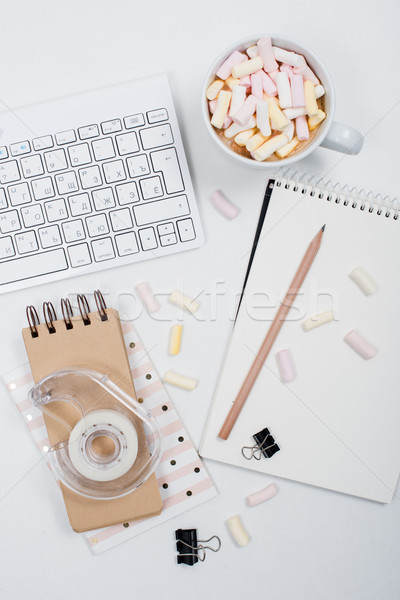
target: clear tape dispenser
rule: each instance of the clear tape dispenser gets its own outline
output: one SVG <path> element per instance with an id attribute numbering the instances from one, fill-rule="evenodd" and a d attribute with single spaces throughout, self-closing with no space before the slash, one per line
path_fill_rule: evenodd
<path id="1" fill-rule="evenodd" d="M 50 439 L 49 458 L 56 475 L 68 488 L 81 495 L 98 499 L 109 499 L 121 497 L 137 489 L 154 471 L 161 457 L 162 442 L 159 427 L 149 411 L 144 410 L 135 399 L 123 391 L 105 375 L 88 369 L 72 368 L 53 373 L 39 381 L 30 391 L 29 398 L 33 405 L 42 411 Z"/>

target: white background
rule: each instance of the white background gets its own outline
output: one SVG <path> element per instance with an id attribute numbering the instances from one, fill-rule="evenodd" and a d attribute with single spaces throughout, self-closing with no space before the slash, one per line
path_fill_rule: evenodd
<path id="1" fill-rule="evenodd" d="M 352 125 L 365 135 L 365 145 L 359 157 L 345 157 L 321 148 L 297 166 L 301 170 L 392 196 L 398 195 L 398 150 L 400 83 L 398 74 L 400 5 L 395 1 L 347 0 L 272 3 L 261 0 L 249 2 L 204 0 L 200 2 L 159 1 L 135 2 L 93 0 L 61 2 L 37 0 L 33 2 L 2 2 L 1 21 L 1 100 L 9 108 L 165 71 L 169 76 L 207 238 L 206 245 L 198 251 L 1 296 L 0 371 L 5 372 L 26 361 L 20 330 L 25 326 L 25 306 L 100 287 L 107 295 L 107 303 L 136 318 L 136 326 L 161 375 L 170 367 L 199 378 L 198 388 L 190 393 L 170 388 L 169 392 L 195 444 L 199 443 L 231 327 L 234 293 L 238 292 L 261 201 L 265 177 L 261 171 L 236 165 L 211 142 L 200 118 L 200 94 L 203 76 L 216 55 L 234 40 L 260 33 L 275 33 L 300 40 L 318 54 L 332 75 L 337 95 L 336 119 Z M 87 597 L 104 600 L 119 594 L 121 598 L 243 598 L 260 596 L 280 599 L 333 599 L 392 600 L 400 594 L 399 498 L 385 506 L 278 479 L 280 494 L 268 503 L 250 509 L 245 505 L 244 496 L 272 482 L 271 478 L 208 461 L 207 466 L 220 492 L 220 497 L 100 556 L 93 556 L 83 539 L 69 528 L 60 494 L 30 437 L 20 415 L 2 388 L 0 401 L 1 503 L 1 562 L 0 595 L 6 599 Z M 172 358 L 167 355 L 168 331 L 177 311 L 165 301 L 156 321 L 141 313 L 133 295 L 135 284 L 148 280 L 155 292 L 166 293 L 183 284 L 190 295 L 201 293 L 202 306 L 196 318 L 185 314 L 182 355 Z M 224 546 L 218 555 L 209 554 L 205 563 L 191 568 L 175 565 L 174 529 L 197 527 L 200 539 L 218 533 Z M 234 222 L 225 221 L 209 204 L 209 194 L 220 187 L 242 211 Z M 252 540 L 246 548 L 237 548 L 226 531 L 225 518 L 240 513 Z M 215 283 L 227 295 L 218 297 L 215 311 L 210 300 Z"/>

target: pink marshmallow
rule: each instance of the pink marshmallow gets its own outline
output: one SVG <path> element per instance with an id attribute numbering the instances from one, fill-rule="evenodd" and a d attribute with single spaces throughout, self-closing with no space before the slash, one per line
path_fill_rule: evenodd
<path id="1" fill-rule="evenodd" d="M 251 94 L 256 97 L 263 99 L 263 83 L 262 74 L 267 75 L 261 70 L 251 75 Z"/>
<path id="2" fill-rule="evenodd" d="M 210 101 L 209 102 L 209 110 L 211 114 L 214 114 L 217 103 L 217 99 L 215 99 Z"/>
<path id="3" fill-rule="evenodd" d="M 142 301 L 146 307 L 149 313 L 153 313 L 159 310 L 161 307 L 158 301 L 154 296 L 152 290 L 147 282 L 143 282 L 136 285 L 135 288 L 139 295 Z"/>
<path id="4" fill-rule="evenodd" d="M 240 79 L 240 85 L 246 87 L 248 90 L 251 86 L 251 82 L 250 75 L 249 77 L 248 75 L 241 78 Z"/>
<path id="5" fill-rule="evenodd" d="M 292 358 L 289 350 L 285 349 L 280 351 L 276 354 L 276 357 L 281 378 L 282 382 L 289 382 L 295 379 L 296 374 Z"/>
<path id="6" fill-rule="evenodd" d="M 307 64 L 304 61 L 304 64 L 300 67 L 295 67 L 293 70 L 295 74 L 301 74 L 305 80 L 309 80 L 313 82 L 315 86 L 316 85 L 321 84 L 319 80 Z"/>
<path id="7" fill-rule="evenodd" d="M 282 65 L 281 63 L 280 70 L 281 72 L 285 72 L 287 73 L 289 77 L 293 75 L 293 70 L 292 66 L 291 66 L 287 64 L 283 63 Z"/>
<path id="8" fill-rule="evenodd" d="M 248 122 L 255 112 L 258 99 L 255 96 L 249 95 L 238 111 L 233 115 L 233 122 L 243 126 Z"/>
<path id="9" fill-rule="evenodd" d="M 280 72 L 279 69 L 275 69 L 277 70 L 274 70 L 268 73 L 269 77 L 275 82 L 276 77 L 279 72 Z"/>
<path id="10" fill-rule="evenodd" d="M 270 499 L 275 496 L 278 492 L 277 487 L 273 484 L 271 484 L 266 487 L 254 493 L 247 496 L 246 499 L 248 506 L 254 506 L 264 502 Z"/>
<path id="11" fill-rule="evenodd" d="M 258 54 L 261 58 L 263 62 L 263 67 L 266 72 L 274 71 L 278 69 L 278 64 L 273 54 L 271 38 L 267 37 L 259 40 L 257 43 Z"/>
<path id="12" fill-rule="evenodd" d="M 226 129 L 231 125 L 233 121 L 231 117 L 227 115 L 224 120 L 223 124 L 222 129 Z"/>
<path id="13" fill-rule="evenodd" d="M 236 217 L 239 213 L 239 209 L 230 202 L 230 201 L 221 190 L 217 190 L 211 195 L 210 200 L 214 207 L 225 217 L 230 220 Z"/>
<path id="14" fill-rule="evenodd" d="M 276 85 L 269 75 L 263 71 L 261 71 L 262 82 L 264 91 L 265 92 L 267 96 L 276 96 L 277 94 L 277 89 Z"/>
<path id="15" fill-rule="evenodd" d="M 344 341 L 354 349 L 360 356 L 366 360 L 371 358 L 376 355 L 377 351 L 358 331 L 352 330 L 344 337 Z"/>
<path id="16" fill-rule="evenodd" d="M 292 96 L 293 107 L 304 107 L 305 105 L 304 85 L 303 76 L 299 74 L 294 74 L 290 77 L 290 81 Z"/>
<path id="17" fill-rule="evenodd" d="M 299 141 L 305 141 L 309 139 L 309 132 L 308 125 L 306 117 L 304 115 L 297 117 L 295 120 L 296 130 L 296 134 Z"/>
<path id="18" fill-rule="evenodd" d="M 221 65 L 216 73 L 217 77 L 221 78 L 222 80 L 226 80 L 230 76 L 232 71 L 232 67 L 250 59 L 247 55 L 235 50 Z"/>

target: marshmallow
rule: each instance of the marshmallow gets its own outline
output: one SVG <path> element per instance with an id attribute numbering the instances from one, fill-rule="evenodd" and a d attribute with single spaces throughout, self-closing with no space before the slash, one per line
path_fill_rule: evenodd
<path id="1" fill-rule="evenodd" d="M 214 114 L 217 103 L 217 99 L 216 101 L 215 99 L 208 102 L 210 114 Z"/>
<path id="2" fill-rule="evenodd" d="M 232 118 L 227 115 L 224 120 L 223 124 L 222 129 L 226 129 L 231 125 L 233 121 Z"/>
<path id="3" fill-rule="evenodd" d="M 290 121 L 288 125 L 281 130 L 282 133 L 287 137 L 287 141 L 288 143 L 292 141 L 294 134 L 295 127 L 293 121 Z"/>
<path id="4" fill-rule="evenodd" d="M 269 106 L 268 101 L 259 101 L 256 106 L 256 118 L 257 126 L 261 134 L 265 137 L 269 137 L 271 134 L 271 129 L 269 119 Z"/>
<path id="5" fill-rule="evenodd" d="M 315 96 L 317 100 L 325 94 L 325 90 L 321 83 L 315 86 Z"/>
<path id="6" fill-rule="evenodd" d="M 240 517 L 237 515 L 227 519 L 226 523 L 230 533 L 235 542 L 240 546 L 245 546 L 250 542 L 250 538 L 244 527 Z"/>
<path id="7" fill-rule="evenodd" d="M 257 45 L 252 45 L 254 46 L 250 46 L 246 51 L 247 54 L 250 59 L 255 58 L 257 55 L 258 57 L 258 50 Z"/>
<path id="8" fill-rule="evenodd" d="M 236 217 L 239 213 L 239 209 L 234 205 L 230 201 L 221 190 L 217 190 L 211 195 L 210 200 L 214 207 L 225 217 L 230 220 Z"/>
<path id="9" fill-rule="evenodd" d="M 286 64 L 282 64 L 279 70 L 282 72 L 286 72 L 289 77 L 290 77 L 294 74 L 293 69 L 290 65 Z"/>
<path id="10" fill-rule="evenodd" d="M 267 72 L 270 72 L 278 69 L 278 64 L 275 59 L 272 48 L 271 38 L 267 37 L 259 40 L 257 44 L 258 53 L 262 60 L 264 70 Z"/>
<path id="11" fill-rule="evenodd" d="M 263 82 L 262 75 L 260 74 L 265 73 L 261 70 L 250 76 L 251 80 L 251 93 L 252 95 L 261 99 L 263 98 Z"/>
<path id="12" fill-rule="evenodd" d="M 318 111 L 316 115 L 308 118 L 308 126 L 310 131 L 316 129 L 319 124 L 325 119 L 326 115 L 322 110 L 318 109 Z"/>
<path id="13" fill-rule="evenodd" d="M 302 326 L 305 331 L 309 331 L 315 328 L 330 322 L 333 321 L 333 315 L 332 311 L 328 311 L 321 313 L 310 318 L 303 322 Z"/>
<path id="14" fill-rule="evenodd" d="M 281 130 L 289 124 L 289 120 L 288 120 L 280 109 L 277 100 L 274 98 L 267 98 L 269 105 L 269 112 L 271 123 L 271 128 L 277 130 Z"/>
<path id="15" fill-rule="evenodd" d="M 256 121 L 255 117 L 251 117 L 248 122 L 243 125 L 240 125 L 236 123 L 232 123 L 229 128 L 224 131 L 224 136 L 228 139 L 234 138 L 235 136 L 244 131 L 250 129 L 254 128 L 256 125 Z"/>
<path id="16" fill-rule="evenodd" d="M 239 80 L 241 85 L 247 88 L 248 90 L 251 86 L 251 80 L 249 75 L 247 75 L 245 76 L 240 78 Z"/>
<path id="17" fill-rule="evenodd" d="M 200 303 L 193 299 L 189 297 L 184 295 L 178 290 L 174 290 L 170 295 L 169 300 L 172 303 L 182 308 L 184 308 L 190 312 L 193 313 L 197 311 L 200 305 Z"/>
<path id="18" fill-rule="evenodd" d="M 272 46 L 273 55 L 277 61 L 284 63 L 293 67 L 301 67 L 305 64 L 305 60 L 303 56 L 291 51 L 286 50 L 275 46 Z"/>
<path id="19" fill-rule="evenodd" d="M 266 137 L 264 137 L 261 133 L 257 133 L 248 140 L 246 144 L 246 148 L 250 153 L 254 151 L 259 147 L 266 141 Z"/>
<path id="20" fill-rule="evenodd" d="M 235 78 L 240 78 L 245 76 L 250 75 L 263 68 L 263 62 L 260 56 L 257 56 L 254 58 L 246 61 L 235 65 L 232 69 L 232 76 Z"/>
<path id="21" fill-rule="evenodd" d="M 254 151 L 251 154 L 254 159 L 258 161 L 262 161 L 269 157 L 275 152 L 287 144 L 287 139 L 284 134 L 280 134 L 271 138 L 258 148 Z"/>
<path id="22" fill-rule="evenodd" d="M 255 112 L 256 108 L 257 99 L 255 96 L 249 95 L 244 102 L 241 107 L 233 116 L 233 120 L 235 124 L 243 125 L 248 122 Z"/>
<path id="23" fill-rule="evenodd" d="M 232 73 L 232 67 L 245 61 L 248 61 L 248 56 L 238 51 L 234 51 L 221 65 L 215 74 L 221 79 L 226 80 Z"/>
<path id="24" fill-rule="evenodd" d="M 271 484 L 255 493 L 251 494 L 246 497 L 247 504 L 252 507 L 264 502 L 270 499 L 275 496 L 278 492 L 277 487 L 273 484 Z"/>
<path id="25" fill-rule="evenodd" d="M 218 79 L 214 81 L 213 81 L 209 87 L 208 87 L 206 92 L 206 96 L 208 100 L 214 100 L 218 95 L 224 85 L 224 81 Z"/>
<path id="26" fill-rule="evenodd" d="M 183 325 L 174 325 L 171 329 L 169 347 L 169 354 L 174 355 L 179 354 L 181 345 L 181 338 L 183 329 Z"/>
<path id="27" fill-rule="evenodd" d="M 225 91 L 221 91 L 218 96 L 217 103 L 214 113 L 211 120 L 211 124 L 216 128 L 221 129 L 224 123 L 225 118 L 227 114 L 232 95 L 232 92 Z"/>
<path id="28" fill-rule="evenodd" d="M 256 133 L 257 129 L 253 128 L 248 130 L 243 131 L 235 136 L 234 140 L 237 145 L 242 147 L 246 145 L 247 141 Z"/>
<path id="29" fill-rule="evenodd" d="M 236 85 L 232 90 L 232 96 L 229 114 L 231 118 L 239 109 L 240 109 L 244 102 L 246 98 L 246 88 L 240 85 Z"/>
<path id="30" fill-rule="evenodd" d="M 281 108 L 288 108 L 292 107 L 292 99 L 289 78 L 286 72 L 278 72 L 276 76 L 275 81 L 278 91 L 279 103 Z"/>
<path id="31" fill-rule="evenodd" d="M 233 89 L 233 87 L 240 84 L 240 80 L 238 79 L 236 79 L 231 76 L 225 81 L 225 82 L 232 91 Z"/>
<path id="32" fill-rule="evenodd" d="M 279 69 L 275 69 L 275 70 L 268 72 L 269 77 L 275 82 L 277 74 L 280 72 Z"/>
<path id="33" fill-rule="evenodd" d="M 293 74 L 290 78 L 291 91 L 292 95 L 292 103 L 293 107 L 305 107 L 305 103 L 304 84 L 302 75 Z"/>
<path id="34" fill-rule="evenodd" d="M 225 129 L 229 127 L 232 123 L 232 118 L 227 115 L 224 120 L 222 127 L 222 129 Z M 211 100 L 213 101 L 209 101 L 209 110 L 212 115 L 214 114 L 216 106 L 217 106 L 217 100 Z"/>
<path id="35" fill-rule="evenodd" d="M 304 104 L 303 107 L 284 109 L 283 112 L 286 117 L 291 120 L 296 118 L 300 116 L 306 115 L 306 110 Z"/>
<path id="36" fill-rule="evenodd" d="M 307 120 L 305 116 L 300 116 L 295 119 L 296 130 L 296 134 L 299 141 L 304 141 L 309 139 L 309 132 Z"/>
<path id="37" fill-rule="evenodd" d="M 298 145 L 299 141 L 297 137 L 294 137 L 292 141 L 285 146 L 276 151 L 276 155 L 280 158 L 284 158 L 288 156 L 296 147 Z"/>
<path id="38" fill-rule="evenodd" d="M 344 341 L 363 358 L 367 360 L 371 358 L 376 355 L 377 349 L 372 346 L 358 331 L 352 330 L 344 337 Z"/>
<path id="39" fill-rule="evenodd" d="M 197 380 L 193 378 L 179 374 L 171 370 L 168 370 L 164 377 L 164 381 L 177 387 L 191 391 L 195 389 L 197 385 Z"/>
<path id="40" fill-rule="evenodd" d="M 318 106 L 316 101 L 315 92 L 315 88 L 314 84 L 310 81 L 304 81 L 304 89 L 305 103 L 307 114 L 311 117 L 317 115 L 318 111 Z"/>
<path id="41" fill-rule="evenodd" d="M 302 66 L 294 68 L 294 73 L 297 74 L 301 74 L 305 80 L 313 81 L 311 82 L 316 86 L 320 84 L 319 80 L 307 64 L 305 62 Z"/>
<path id="42" fill-rule="evenodd" d="M 292 358 L 289 350 L 285 349 L 280 351 L 276 354 L 276 358 L 278 365 L 279 370 L 281 379 L 284 382 L 289 382 L 295 379 L 296 374 Z"/>
<path id="43" fill-rule="evenodd" d="M 144 282 L 136 285 L 135 288 L 139 295 L 142 301 L 146 307 L 149 313 L 153 313 L 159 310 L 161 307 L 158 301 L 154 296 L 152 291 L 148 283 Z"/>
<path id="44" fill-rule="evenodd" d="M 352 271 L 349 276 L 357 285 L 364 293 L 366 295 L 370 295 L 375 293 L 378 288 L 376 284 L 369 274 L 360 266 Z"/>
<path id="45" fill-rule="evenodd" d="M 276 96 L 277 94 L 277 88 L 275 83 L 268 74 L 263 71 L 261 71 L 261 75 L 263 87 L 264 91 L 267 96 Z"/>

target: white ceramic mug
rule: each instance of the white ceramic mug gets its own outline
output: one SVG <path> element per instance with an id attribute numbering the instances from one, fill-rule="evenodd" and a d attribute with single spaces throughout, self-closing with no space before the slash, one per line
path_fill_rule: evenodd
<path id="1" fill-rule="evenodd" d="M 260 168 L 273 168 L 287 166 L 304 158 L 320 146 L 347 154 L 358 154 L 362 148 L 363 142 L 363 135 L 351 127 L 338 122 L 333 121 L 335 106 L 335 95 L 331 77 L 323 64 L 317 56 L 302 44 L 291 39 L 280 36 L 270 35 L 273 45 L 304 55 L 307 63 L 320 80 L 325 89 L 325 106 L 326 118 L 320 125 L 313 140 L 306 146 L 304 150 L 293 156 L 276 161 L 269 161 L 259 162 L 236 153 L 221 139 L 211 124 L 206 93 L 207 88 L 215 78 L 215 74 L 219 67 L 234 50 L 244 51 L 250 46 L 256 44 L 258 40 L 266 35 L 247 38 L 239 41 L 226 48 L 212 64 L 206 76 L 202 92 L 202 113 L 207 129 L 214 140 L 223 150 L 244 164 L 251 165 Z"/>

